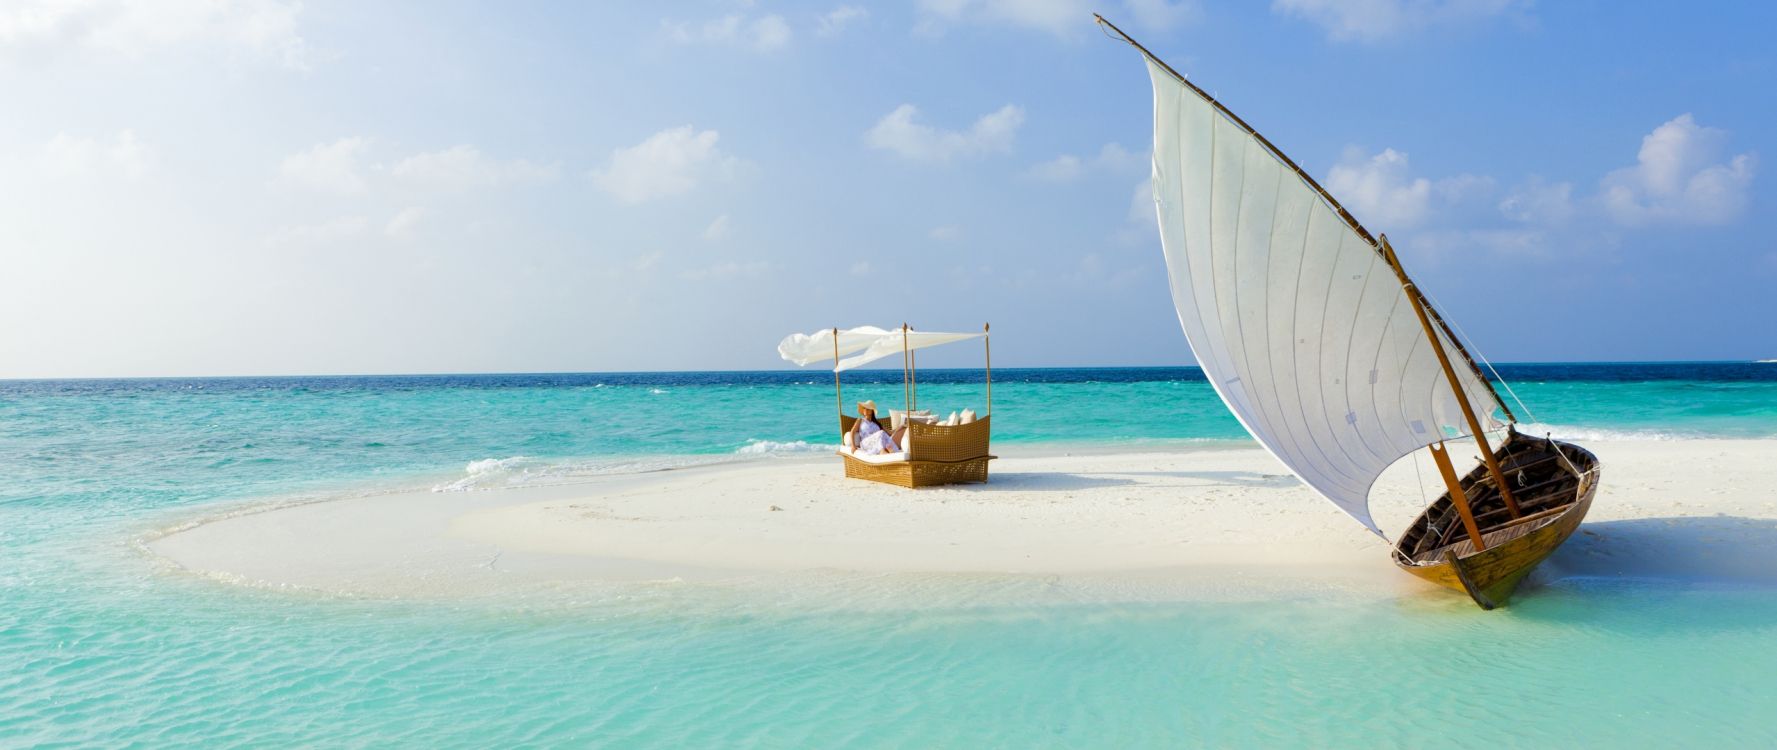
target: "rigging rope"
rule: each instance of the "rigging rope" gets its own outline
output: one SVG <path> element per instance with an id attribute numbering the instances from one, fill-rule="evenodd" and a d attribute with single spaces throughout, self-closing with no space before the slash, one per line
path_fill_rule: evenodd
<path id="1" fill-rule="evenodd" d="M 1502 386 L 1529 419 L 1532 423 L 1540 423 L 1533 413 L 1491 363 L 1472 343 L 1472 338 L 1468 336 L 1459 323 L 1446 316 L 1445 320 L 1462 340 L 1462 345 L 1479 360 Z M 1426 297 L 1439 309 L 1443 309 L 1442 304 L 1429 292 L 1422 288 L 1418 288 L 1421 294 Z"/>

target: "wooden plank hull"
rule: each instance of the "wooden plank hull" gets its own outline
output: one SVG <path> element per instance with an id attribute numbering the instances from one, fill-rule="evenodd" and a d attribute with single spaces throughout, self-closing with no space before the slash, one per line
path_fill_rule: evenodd
<path id="1" fill-rule="evenodd" d="M 1482 524 L 1485 549 L 1478 552 L 1460 529 L 1448 492 L 1432 503 L 1395 545 L 1393 557 L 1398 567 L 1424 580 L 1467 593 L 1482 609 L 1504 605 L 1522 580 L 1576 531 L 1588 511 L 1597 488 L 1600 466 L 1595 456 L 1577 445 L 1514 434 L 1495 453 L 1523 506 L 1521 519 L 1510 518 L 1484 467 L 1478 467 L 1461 481 L 1476 514 L 1489 520 Z"/>

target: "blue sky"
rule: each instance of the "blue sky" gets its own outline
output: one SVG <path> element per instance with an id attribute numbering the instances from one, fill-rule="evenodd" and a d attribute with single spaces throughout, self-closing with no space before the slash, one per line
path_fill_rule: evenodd
<path id="1" fill-rule="evenodd" d="M 1497 361 L 1777 358 L 1777 240 L 1767 159 L 1777 151 L 1777 63 L 1769 40 L 1777 5 L 1484 0 L 1278 0 L 1272 4 L 1103 0 L 613 4 L 27 0 L 0 10 L 0 316 L 0 377 L 772 368 L 780 336 L 830 325 L 994 326 L 996 365 L 1177 364 L 1191 361 L 1170 303 L 1146 186 L 1152 100 L 1138 55 L 1097 32 L 1089 14 L 1100 11 L 1232 107 L 1325 183 L 1370 229 L 1390 234 L 1405 263 L 1484 355 Z M 930 356 L 922 365 L 975 364 L 974 351 Z"/>

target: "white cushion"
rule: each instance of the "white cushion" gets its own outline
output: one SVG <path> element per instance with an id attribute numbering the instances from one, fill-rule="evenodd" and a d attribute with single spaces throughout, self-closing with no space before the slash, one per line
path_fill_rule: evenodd
<path id="1" fill-rule="evenodd" d="M 910 412 L 900 410 L 890 410 L 892 430 L 898 430 L 909 421 L 924 423 L 934 423 L 936 419 L 929 410 L 921 410 Z"/>
<path id="2" fill-rule="evenodd" d="M 965 409 L 961 412 L 959 424 L 968 424 L 974 422 L 977 416 L 975 411 L 971 409 Z"/>
<path id="3" fill-rule="evenodd" d="M 893 463 L 907 460 L 907 455 L 904 451 L 885 454 L 866 455 L 853 453 L 853 457 L 859 460 L 874 464 Z"/>

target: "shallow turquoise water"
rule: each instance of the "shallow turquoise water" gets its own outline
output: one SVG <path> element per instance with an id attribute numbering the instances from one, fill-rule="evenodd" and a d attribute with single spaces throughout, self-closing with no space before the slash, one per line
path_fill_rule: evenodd
<path id="1" fill-rule="evenodd" d="M 0 746 L 487 746 L 1062 747 L 1334 745 L 1768 746 L 1777 741 L 1777 722 L 1765 716 L 1777 691 L 1777 591 L 1694 582 L 1565 578 L 1486 616 L 1452 596 L 1372 600 L 1337 591 L 1288 593 L 1258 601 L 1066 601 L 1028 580 L 862 580 L 818 596 L 652 584 L 444 602 L 360 601 L 234 588 L 166 572 L 131 543 L 142 534 L 239 498 L 405 486 L 494 486 L 707 461 L 766 460 L 830 443 L 831 382 L 801 373 L 0 383 L 0 550 Z M 1507 373 L 1539 419 L 1568 434 L 1665 438 L 1777 436 L 1777 367 L 1590 365 Z M 996 442 L 1160 443 L 1240 439 L 1237 424 L 1189 371 L 1010 372 L 995 381 Z M 922 404 L 981 407 L 980 386 L 939 373 L 920 389 Z M 899 403 L 899 382 L 848 382 L 847 395 Z"/>
<path id="2" fill-rule="evenodd" d="M 274 593 L 218 591 L 186 582 L 143 582 L 46 618 L 39 608 L 2 614 L 10 666 L 0 683 L 0 744 L 208 744 L 369 746 L 912 747 L 1423 746 L 1767 746 L 1777 738 L 1768 710 L 1777 681 L 1768 647 L 1777 632 L 1777 601 L 1767 592 L 1592 582 L 1547 587 L 1506 610 L 1484 616 L 1452 598 L 1385 602 L 1309 596 L 1262 602 L 829 609 L 732 600 L 719 593 L 645 591 L 545 604 L 493 600 L 454 604 L 307 600 Z"/>

